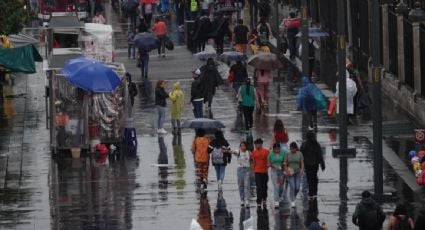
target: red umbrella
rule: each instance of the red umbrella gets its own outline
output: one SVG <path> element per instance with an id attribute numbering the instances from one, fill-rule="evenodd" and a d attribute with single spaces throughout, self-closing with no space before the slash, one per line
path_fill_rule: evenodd
<path id="1" fill-rule="evenodd" d="M 147 4 L 152 4 L 156 3 L 156 0 L 140 0 L 140 3 Z"/>

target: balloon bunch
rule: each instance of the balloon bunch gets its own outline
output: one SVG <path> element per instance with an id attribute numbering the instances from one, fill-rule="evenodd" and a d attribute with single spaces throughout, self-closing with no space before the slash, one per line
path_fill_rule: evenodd
<path id="1" fill-rule="evenodd" d="M 413 150 L 408 153 L 408 157 L 410 158 L 412 166 L 414 172 L 416 177 L 416 181 L 418 185 L 423 186 L 425 185 L 425 150 L 420 150 L 422 151 L 417 152 L 414 150 Z"/>

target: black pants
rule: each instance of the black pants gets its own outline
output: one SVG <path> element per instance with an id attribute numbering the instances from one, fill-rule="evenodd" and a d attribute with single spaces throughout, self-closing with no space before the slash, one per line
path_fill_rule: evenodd
<path id="1" fill-rule="evenodd" d="M 267 192 L 268 174 L 266 173 L 255 173 L 256 190 L 257 196 L 257 204 L 260 204 L 262 201 L 266 202 L 267 198 Z"/>
<path id="2" fill-rule="evenodd" d="M 318 188 L 318 179 L 317 172 L 318 174 L 319 165 L 305 165 L 305 168 L 308 186 L 309 192 L 309 196 L 317 196 Z"/>
<path id="3" fill-rule="evenodd" d="M 248 130 L 253 127 L 253 118 L 254 106 L 242 106 L 244 116 L 245 124 L 245 129 Z"/>
<path id="4" fill-rule="evenodd" d="M 162 54 L 161 53 L 161 51 L 164 56 L 165 54 L 165 47 L 166 35 L 160 35 L 158 36 L 157 36 L 160 42 L 160 46 L 159 44 L 157 51 L 158 49 L 158 55 Z"/>

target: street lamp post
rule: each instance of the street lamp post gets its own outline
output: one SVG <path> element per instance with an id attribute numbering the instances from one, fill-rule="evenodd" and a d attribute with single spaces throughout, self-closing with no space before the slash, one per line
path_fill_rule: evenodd
<path id="1" fill-rule="evenodd" d="M 310 79 L 309 72 L 309 62 L 308 58 L 309 54 L 308 33 L 309 26 L 308 17 L 308 9 L 307 0 L 301 0 L 301 12 L 302 26 L 301 30 L 302 34 L 301 38 L 302 40 L 301 45 L 302 43 L 302 52 L 301 56 L 302 64 L 302 72 L 303 76 L 308 76 Z"/>
<path id="2" fill-rule="evenodd" d="M 382 197 L 383 193 L 383 168 L 382 137 L 382 119 L 381 96 L 381 72 L 380 55 L 381 57 L 380 48 L 380 39 L 378 31 L 379 31 L 380 22 L 379 15 L 380 15 L 379 8 L 379 0 L 373 0 L 372 7 L 372 30 L 375 33 L 371 33 L 372 55 L 372 61 L 373 65 L 372 70 L 373 101 L 373 140 L 374 162 L 374 188 L 375 196 Z"/>

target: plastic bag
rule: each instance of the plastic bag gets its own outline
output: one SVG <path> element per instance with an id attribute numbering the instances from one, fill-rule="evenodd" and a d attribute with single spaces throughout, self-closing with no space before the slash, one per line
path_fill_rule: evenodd
<path id="1" fill-rule="evenodd" d="M 190 230 L 203 230 L 199 223 L 194 219 L 192 219 L 189 229 Z"/>
<path id="2" fill-rule="evenodd" d="M 336 108 L 336 99 L 332 99 L 334 100 L 331 100 L 330 105 L 329 103 L 328 114 L 329 116 L 333 116 L 335 112 Z"/>

